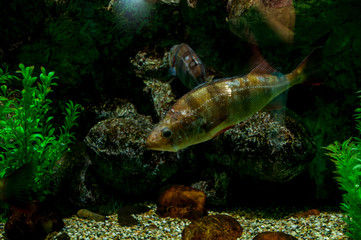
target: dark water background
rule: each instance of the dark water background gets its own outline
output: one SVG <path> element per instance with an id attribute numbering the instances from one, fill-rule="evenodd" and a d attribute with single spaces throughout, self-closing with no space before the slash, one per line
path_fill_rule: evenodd
<path id="1" fill-rule="evenodd" d="M 158 120 L 153 110 L 151 96 L 143 91 L 144 82 L 134 74 L 134 67 L 129 61 L 141 50 L 160 57 L 175 44 L 185 42 L 191 46 L 207 66 L 211 67 L 226 77 L 244 74 L 245 67 L 251 54 L 247 42 L 234 34 L 226 20 L 228 14 L 225 7 L 227 1 L 211 0 L 199 0 L 195 9 L 188 7 L 185 0 L 178 5 L 167 5 L 160 2 L 145 2 L 142 7 L 123 5 L 119 7 L 120 14 L 107 10 L 109 2 L 98 0 L 91 1 L 83 0 L 63 1 L 41 0 L 14 0 L 0 2 L 0 63 L 8 65 L 8 72 L 16 72 L 19 63 L 35 66 L 36 75 L 40 74 L 40 66 L 44 66 L 48 71 L 55 71 L 59 78 L 58 85 L 52 94 L 53 104 L 52 113 L 59 116 L 64 104 L 70 99 L 85 106 L 101 104 L 108 99 L 117 98 L 127 99 L 135 105 L 139 113 L 152 116 L 156 123 Z M 335 141 L 343 141 L 356 134 L 353 116 L 355 108 L 359 106 L 357 91 L 361 90 L 360 74 L 361 70 L 361 9 L 358 0 L 348 1 L 334 0 L 306 1 L 294 0 L 296 16 L 294 44 L 264 44 L 260 46 L 264 56 L 271 65 L 286 73 L 294 69 L 301 60 L 316 47 L 323 46 L 323 55 L 318 67 L 320 72 L 316 81 L 323 84 L 317 86 L 307 85 L 298 86 L 289 90 L 287 106 L 299 115 L 304 125 L 314 138 L 317 150 L 316 157 L 312 161 L 309 171 L 291 183 L 281 184 L 277 191 L 293 190 L 293 194 L 308 195 L 309 200 L 320 199 L 332 203 L 339 202 L 340 196 L 334 177 L 334 165 L 325 154 L 324 147 Z M 97 121 L 83 116 L 76 131 L 77 141 L 82 141 L 89 130 Z M 260 191 L 267 191 L 267 183 L 259 182 Z M 249 13 L 250 22 L 253 16 Z"/>

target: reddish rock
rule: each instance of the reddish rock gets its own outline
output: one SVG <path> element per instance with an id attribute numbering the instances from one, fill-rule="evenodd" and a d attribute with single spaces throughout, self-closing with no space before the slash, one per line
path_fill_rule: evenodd
<path id="1" fill-rule="evenodd" d="M 320 211 L 317 209 L 311 209 L 309 210 L 308 210 L 304 212 L 298 213 L 291 216 L 291 217 L 298 218 L 306 218 L 310 216 L 314 216 L 313 215 L 315 216 L 320 215 Z"/>
<path id="2" fill-rule="evenodd" d="M 5 231 L 6 235 L 9 240 L 37 239 L 39 240 L 44 239 L 50 233 L 54 231 L 60 231 L 64 227 L 64 223 L 60 215 L 55 209 L 50 206 L 43 204 L 34 203 L 29 210 L 26 211 L 13 208 L 12 213 L 5 225 Z"/>
<path id="3" fill-rule="evenodd" d="M 182 233 L 182 239 L 185 240 L 235 240 L 241 236 L 243 232 L 243 229 L 237 221 L 233 218 L 229 216 L 225 215 L 213 215 L 209 216 L 205 216 L 193 222 L 184 229 Z"/>
<path id="4" fill-rule="evenodd" d="M 205 208 L 206 195 L 203 191 L 186 186 L 180 185 L 174 185 L 162 192 L 159 198 L 157 206 L 157 213 L 162 217 L 182 218 L 186 218 L 192 220 L 197 219 L 208 214 Z"/>
<path id="5" fill-rule="evenodd" d="M 292 236 L 288 234 L 286 234 L 282 232 L 264 232 L 259 234 L 252 240 L 297 240 L 297 238 Z"/>

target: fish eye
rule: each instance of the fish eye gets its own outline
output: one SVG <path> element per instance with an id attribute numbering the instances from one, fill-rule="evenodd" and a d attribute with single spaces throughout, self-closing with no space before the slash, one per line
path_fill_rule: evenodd
<path id="1" fill-rule="evenodd" d="M 172 131 L 168 128 L 166 127 L 162 129 L 162 136 L 166 138 L 170 138 L 172 135 Z"/>

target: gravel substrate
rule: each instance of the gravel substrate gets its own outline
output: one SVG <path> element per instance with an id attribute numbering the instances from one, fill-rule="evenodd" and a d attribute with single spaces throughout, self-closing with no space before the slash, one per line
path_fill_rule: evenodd
<path id="1" fill-rule="evenodd" d="M 64 219 L 65 225 L 61 232 L 52 234 L 48 239 L 56 239 L 56 237 L 65 232 L 73 239 L 91 240 L 92 239 L 155 239 L 181 239 L 181 235 L 182 231 L 186 225 L 190 224 L 190 220 L 185 220 L 169 218 L 161 218 L 155 213 L 156 205 L 148 205 L 152 209 L 145 214 L 133 215 L 139 221 L 138 225 L 131 227 L 121 227 L 117 221 L 117 215 L 109 216 L 105 222 L 96 222 L 92 220 L 87 220 L 74 216 L 70 218 Z M 283 217 L 279 217 L 275 214 L 271 217 L 267 214 L 261 211 L 255 211 L 248 209 L 229 212 L 219 212 L 209 211 L 209 215 L 216 214 L 226 214 L 235 218 L 244 229 L 241 240 L 251 240 L 259 233 L 267 231 L 281 231 L 301 239 L 312 239 L 323 240 L 330 239 L 334 240 L 339 239 L 349 239 L 346 235 L 346 225 L 342 218 L 345 216 L 341 213 L 335 212 L 322 212 L 317 216 L 312 216 L 305 218 Z M 3 223 L 0 226 L 0 236 L 3 240 Z M 283 210 L 278 209 L 271 210 L 276 213 Z"/>

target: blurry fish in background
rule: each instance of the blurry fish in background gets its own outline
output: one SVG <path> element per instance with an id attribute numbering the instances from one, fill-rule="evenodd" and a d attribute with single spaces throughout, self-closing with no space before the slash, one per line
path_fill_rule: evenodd
<path id="1" fill-rule="evenodd" d="M 196 54 L 191 47 L 184 43 L 172 46 L 169 54 L 168 61 L 170 68 L 170 74 L 173 76 L 177 76 L 182 83 L 189 89 L 193 89 L 195 87 L 205 82 L 206 82 L 206 78 L 205 67 L 204 65 Z"/>
<path id="2" fill-rule="evenodd" d="M 239 37 L 249 43 L 251 52 L 250 67 L 252 69 L 260 64 L 265 60 L 261 52 L 261 48 L 271 46 L 276 46 L 281 47 L 293 44 L 295 31 L 295 26 L 296 16 L 293 4 L 293 0 L 246 0 L 244 1 L 228 0 L 227 7 L 229 14 L 227 21 L 229 22 L 231 31 Z"/>
<path id="3" fill-rule="evenodd" d="M 268 64 L 264 67 L 259 67 L 252 71 L 248 74 L 240 77 L 234 77 L 216 80 L 200 86 L 194 89 L 177 100 L 165 116 L 152 131 L 146 140 L 146 145 L 148 149 L 163 151 L 172 151 L 174 152 L 192 145 L 207 141 L 220 134 L 242 121 L 247 119 L 265 107 L 273 100 L 294 85 L 304 82 L 310 74 L 317 70 L 319 59 L 315 57 L 320 55 L 318 50 L 316 50 L 298 66 L 295 70 L 288 74 L 282 74 L 275 71 L 275 69 L 268 69 Z"/>
<path id="4" fill-rule="evenodd" d="M 21 167 L 16 170 L 12 173 L 5 177 L 0 179 L 0 200 L 7 203 L 12 206 L 18 208 L 23 209 L 27 209 L 31 203 L 29 197 L 29 185 L 33 182 L 34 174 L 34 165 L 30 163 L 26 163 Z"/>
<path id="5" fill-rule="evenodd" d="M 235 2 L 235 0 L 229 0 L 227 4 L 227 9 L 229 13 L 227 20 L 230 23 L 231 31 L 238 36 L 246 41 L 255 45 L 282 43 L 292 44 L 294 39 L 294 33 L 296 16 L 293 4 L 293 0 L 264 0 L 248 1 L 248 5 L 243 2 Z M 276 43 L 270 39 L 277 39 Z"/>

